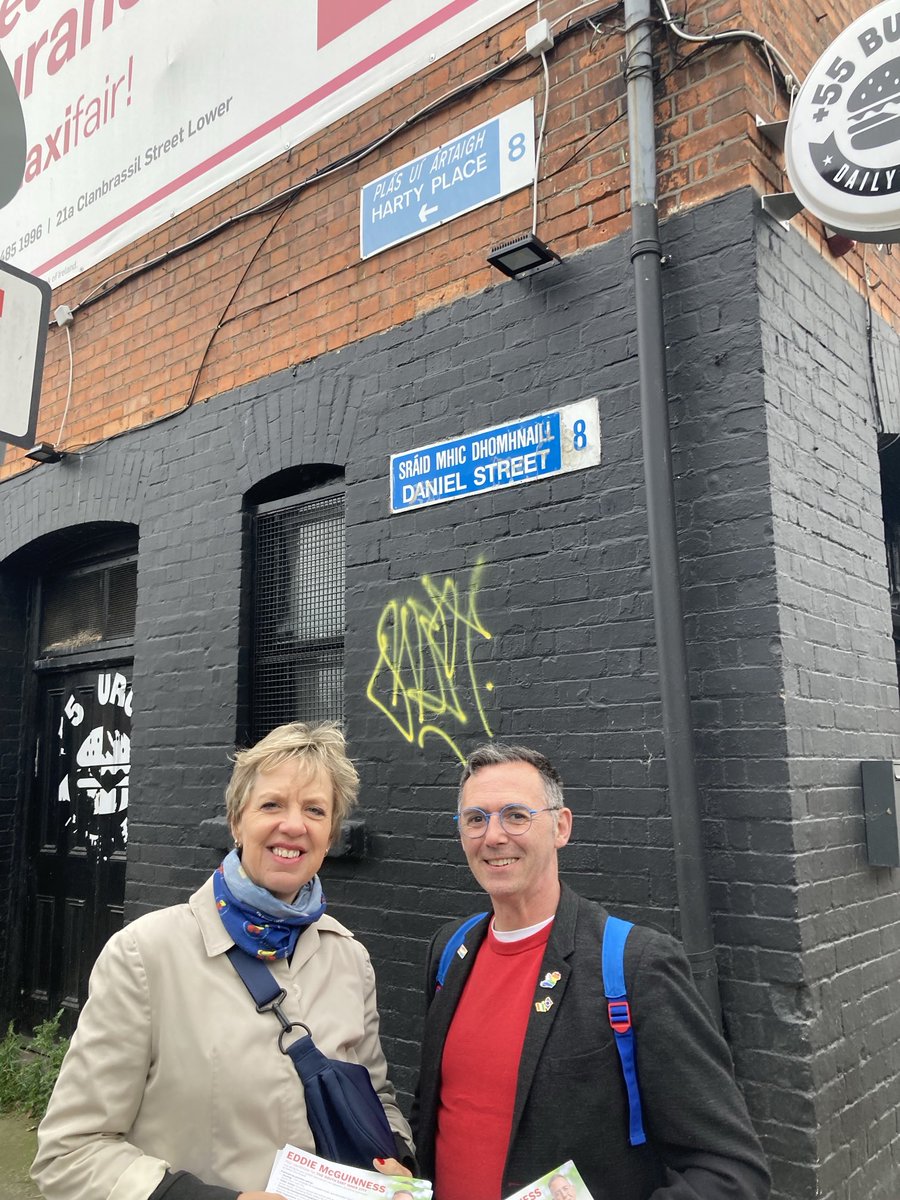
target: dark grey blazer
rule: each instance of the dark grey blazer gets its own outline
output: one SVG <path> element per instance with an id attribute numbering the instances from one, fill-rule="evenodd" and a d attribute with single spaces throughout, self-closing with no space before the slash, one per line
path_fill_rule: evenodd
<path id="1" fill-rule="evenodd" d="M 674 938 L 640 925 L 630 933 L 625 952 L 625 973 L 635 1032 L 638 1074 L 648 1145 L 635 1148 L 628 1144 L 627 1099 L 602 987 L 601 946 L 607 911 L 564 887 L 539 976 L 557 970 L 562 978 L 551 991 L 536 987 L 535 1001 L 554 998 L 549 1012 L 530 1011 L 521 1062 L 503 1185 L 504 1197 L 572 1158 L 595 1200 L 762 1200 L 770 1194 L 766 1161 L 733 1076 L 730 1054 L 692 982 L 686 957 Z M 459 921 L 444 926 L 430 944 L 427 971 L 428 1006 L 412 1120 L 421 1175 L 432 1178 L 441 1059 L 449 1024 L 488 925 L 485 919 L 466 935 L 467 957 L 454 959 L 442 990 L 435 993 L 435 973 L 442 948 Z M 473 1164 L 477 1162 L 478 1146 L 472 1146 Z"/>

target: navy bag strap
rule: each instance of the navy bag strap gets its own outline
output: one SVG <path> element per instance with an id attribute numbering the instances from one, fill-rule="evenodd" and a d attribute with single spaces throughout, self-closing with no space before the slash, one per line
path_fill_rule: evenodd
<path id="1" fill-rule="evenodd" d="M 629 1105 L 629 1141 L 632 1146 L 644 1144 L 647 1140 L 643 1125 L 641 1105 L 636 1066 L 634 1036 L 624 974 L 624 947 L 633 924 L 609 915 L 604 929 L 602 949 L 602 967 L 604 991 L 607 1001 L 609 1021 L 613 1031 L 622 1067 Z"/>
<path id="2" fill-rule="evenodd" d="M 225 952 L 250 993 L 259 1012 L 264 1012 L 279 1006 L 286 997 L 286 992 L 280 987 L 271 971 L 262 961 L 254 958 L 235 944 Z"/>
<path id="3" fill-rule="evenodd" d="M 471 928 L 488 915 L 485 911 L 470 917 L 454 930 L 445 946 L 440 958 L 435 979 L 436 989 L 441 989 L 452 961 L 463 942 L 466 935 Z"/>

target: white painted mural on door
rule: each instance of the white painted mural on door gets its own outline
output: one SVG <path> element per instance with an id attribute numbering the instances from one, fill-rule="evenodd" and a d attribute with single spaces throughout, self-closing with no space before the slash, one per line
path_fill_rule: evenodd
<path id="1" fill-rule="evenodd" d="M 99 713 L 102 722 L 85 729 L 85 708 L 71 693 L 66 702 L 58 728 L 60 762 L 64 771 L 58 786 L 58 801 L 70 809 L 67 821 L 76 836 L 100 852 L 103 857 L 126 848 L 131 742 L 130 737 L 133 694 L 125 676 L 119 672 L 98 672 L 96 683 L 96 705 L 92 714 L 94 723 Z M 68 748 L 74 747 L 74 761 Z"/>

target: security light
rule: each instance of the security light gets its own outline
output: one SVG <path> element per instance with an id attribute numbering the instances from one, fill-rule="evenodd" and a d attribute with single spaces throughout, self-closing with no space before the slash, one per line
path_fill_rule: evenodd
<path id="1" fill-rule="evenodd" d="M 518 279 L 547 268 L 563 260 L 555 252 L 546 245 L 532 232 L 517 238 L 500 244 L 492 248 L 486 259 L 489 263 L 511 278 Z"/>
<path id="2" fill-rule="evenodd" d="M 64 456 L 64 452 L 57 449 L 52 443 L 44 442 L 39 442 L 26 453 L 26 457 L 38 463 L 52 463 L 59 462 Z"/>

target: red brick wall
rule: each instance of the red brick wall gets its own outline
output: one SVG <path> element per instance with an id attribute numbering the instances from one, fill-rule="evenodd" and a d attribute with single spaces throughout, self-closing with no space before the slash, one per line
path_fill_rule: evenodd
<path id="1" fill-rule="evenodd" d="M 503 284 L 484 259 L 491 245 L 531 228 L 531 191 L 525 189 L 361 263 L 358 248 L 358 192 L 371 178 L 532 95 L 539 113 L 544 91 L 540 63 L 530 60 L 405 132 L 371 156 L 300 193 L 285 213 L 250 217 L 194 250 L 147 271 L 78 313 L 70 329 L 74 355 L 74 389 L 63 440 L 68 449 L 85 446 L 242 384 L 376 333 L 463 295 Z M 759 137 L 754 117 L 785 118 L 788 106 L 764 62 L 743 43 L 701 48 L 659 31 L 656 36 L 661 217 L 750 185 L 762 193 L 787 189 L 781 155 Z M 599 34 L 585 29 L 560 42 L 550 56 L 551 95 L 539 192 L 538 233 L 567 257 L 627 230 L 630 221 L 622 9 L 605 17 Z M 529 9 L 112 257 L 55 290 L 54 303 L 76 307 L 107 279 L 155 257 L 234 215 L 308 178 L 313 172 L 401 122 L 425 104 L 519 51 L 536 11 Z M 741 28 L 763 33 L 790 59 L 801 79 L 839 30 L 870 6 L 867 0 L 713 0 L 691 5 L 686 27 L 694 34 Z M 69 367 L 65 334 L 54 326 L 49 338 L 38 436 L 56 439 L 65 407 Z M 877 308 L 890 320 L 899 313 L 897 272 L 888 250 L 870 247 L 864 252 Z M 844 277 L 861 287 L 864 255 L 859 250 L 832 262 Z M 828 255 L 818 222 L 800 217 L 793 224 Z M 558 22 L 576 0 L 550 0 L 541 5 L 541 16 Z M 29 464 L 12 446 L 0 468 L 0 480 Z M 602 8 L 579 9 L 569 21 Z"/>

